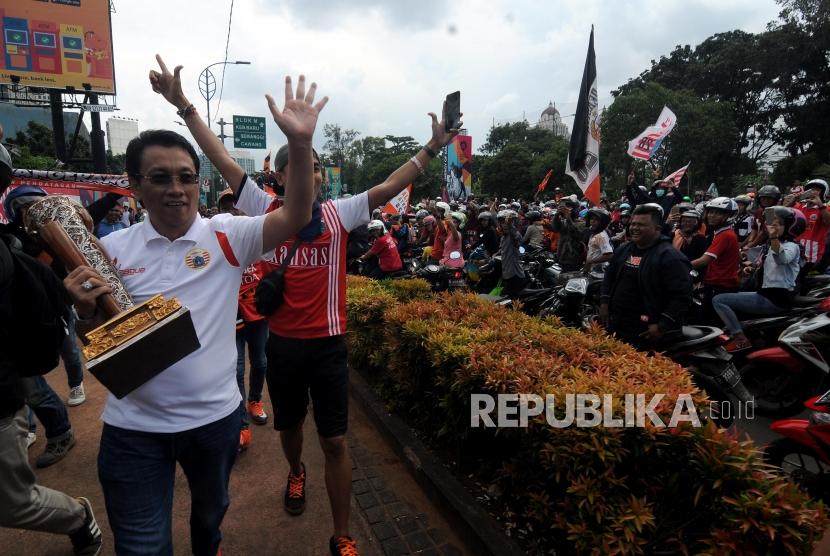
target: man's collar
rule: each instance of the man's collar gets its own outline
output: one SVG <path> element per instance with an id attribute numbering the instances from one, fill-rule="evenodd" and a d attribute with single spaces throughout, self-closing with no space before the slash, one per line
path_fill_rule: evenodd
<path id="1" fill-rule="evenodd" d="M 199 240 L 197 238 L 199 233 L 206 225 L 205 220 L 197 213 L 193 223 L 185 234 L 174 241 L 187 241 L 195 243 Z M 142 232 L 144 236 L 145 244 L 149 243 L 150 241 L 162 239 L 169 242 L 169 239 L 159 233 L 152 224 L 151 215 L 148 214 L 146 218 L 141 222 L 142 228 Z"/>
<path id="2" fill-rule="evenodd" d="M 714 235 L 716 235 L 731 228 L 732 227 L 728 224 L 725 224 L 724 226 L 714 231 Z"/>

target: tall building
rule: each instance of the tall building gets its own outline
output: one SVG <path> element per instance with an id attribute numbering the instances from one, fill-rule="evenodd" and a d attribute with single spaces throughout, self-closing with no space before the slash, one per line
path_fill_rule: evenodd
<path id="1" fill-rule="evenodd" d="M 249 175 L 253 175 L 256 171 L 256 162 L 249 151 L 235 150 L 230 150 L 229 154 Z"/>
<path id="2" fill-rule="evenodd" d="M 566 139 L 570 139 L 570 134 L 567 125 L 562 120 L 559 112 L 551 101 L 548 107 L 543 111 L 537 124 L 538 127 L 551 131 L 555 134 Z"/>
<path id="3" fill-rule="evenodd" d="M 139 135 L 138 119 L 119 117 L 110 117 L 106 123 L 106 133 L 109 150 L 115 155 L 124 154 L 130 141 Z"/>

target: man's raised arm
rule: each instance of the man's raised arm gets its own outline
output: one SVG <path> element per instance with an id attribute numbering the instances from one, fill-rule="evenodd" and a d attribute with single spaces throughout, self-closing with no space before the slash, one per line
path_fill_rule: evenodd
<path id="1" fill-rule="evenodd" d="M 435 113 L 428 113 L 432 120 L 432 137 L 418 153 L 391 174 L 381 183 L 371 188 L 368 192 L 368 203 L 370 210 L 384 205 L 399 193 L 418 176 L 429 163 L 432 158 L 457 135 L 464 122 L 459 121 L 456 127 L 447 132 L 445 127 L 446 111 L 446 103 L 445 101 L 440 122 Z"/>
<path id="2" fill-rule="evenodd" d="M 192 135 L 200 148 L 236 194 L 245 173 L 244 169 L 231 157 L 219 139 L 198 115 L 194 106 L 187 98 L 183 92 L 181 84 L 180 73 L 183 66 L 177 65 L 171 75 L 161 56 L 157 54 L 156 59 L 162 72 L 150 71 L 150 81 L 154 91 L 161 94 L 169 103 L 176 107 L 178 115 L 183 119 Z"/>

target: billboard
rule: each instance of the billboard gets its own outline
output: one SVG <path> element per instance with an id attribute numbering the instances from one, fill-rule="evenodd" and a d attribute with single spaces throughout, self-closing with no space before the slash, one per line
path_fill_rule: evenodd
<path id="1" fill-rule="evenodd" d="M 472 175 L 472 136 L 457 135 L 447 147 L 447 155 L 445 165 L 445 178 L 448 197 L 453 201 L 464 201 L 471 195 Z"/>
<path id="2" fill-rule="evenodd" d="M 341 172 L 340 167 L 326 167 L 325 170 L 324 180 L 326 185 L 326 197 L 329 199 L 334 199 L 339 198 L 342 193 Z"/>
<path id="3" fill-rule="evenodd" d="M 77 90 L 115 94 L 115 88 L 109 0 L 54 0 L 47 2 L 36 0 L 20 0 L 10 3 L 4 2 L 0 10 L 0 50 L 0 83 L 56 89 L 71 87 Z"/>

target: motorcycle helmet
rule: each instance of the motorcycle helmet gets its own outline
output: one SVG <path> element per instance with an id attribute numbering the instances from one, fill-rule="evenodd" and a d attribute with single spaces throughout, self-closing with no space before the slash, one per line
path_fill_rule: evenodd
<path id="1" fill-rule="evenodd" d="M 681 218 L 692 218 L 696 219 L 700 223 L 702 220 L 702 216 L 700 212 L 694 209 L 690 209 L 685 211 L 681 213 Z"/>
<path id="2" fill-rule="evenodd" d="M 748 206 L 752 203 L 752 199 L 747 195 L 739 195 L 733 198 L 733 199 L 736 203 L 740 203 Z"/>
<path id="3" fill-rule="evenodd" d="M 535 222 L 540 220 L 541 218 L 541 214 L 539 211 L 535 210 L 530 210 L 526 215 L 526 219 L 530 222 Z"/>
<path id="4" fill-rule="evenodd" d="M 624 202 L 619 205 L 619 209 L 622 210 L 630 210 L 631 208 L 630 204 L 625 202 Z"/>
<path id="5" fill-rule="evenodd" d="M 450 213 L 450 216 L 455 220 L 458 225 L 459 229 L 463 229 L 466 223 L 467 218 L 463 213 L 456 211 Z"/>
<path id="6" fill-rule="evenodd" d="M 800 210 L 789 207 L 780 206 L 772 207 L 775 218 L 780 218 L 784 222 L 785 234 L 784 239 L 794 239 L 803 233 L 806 228 L 806 219 L 804 215 Z"/>
<path id="7" fill-rule="evenodd" d="M 497 215 L 497 219 L 500 221 L 505 220 L 509 218 L 515 218 L 519 215 L 515 211 L 508 209 L 498 211 Z"/>
<path id="8" fill-rule="evenodd" d="M 633 212 L 629 209 L 624 209 L 620 211 L 620 218 L 626 217 L 630 217 L 632 213 Z"/>
<path id="9" fill-rule="evenodd" d="M 762 187 L 757 191 L 756 198 L 773 198 L 776 204 L 781 198 L 781 193 L 778 187 L 771 185 L 767 185 Z"/>
<path id="10" fill-rule="evenodd" d="M 368 225 L 368 229 L 370 232 L 375 231 L 385 232 L 385 227 L 382 221 L 378 220 L 374 219 L 376 220 L 371 220 L 369 224 Z"/>
<path id="11" fill-rule="evenodd" d="M 587 208 L 583 208 L 578 214 L 579 218 L 583 219 L 587 216 L 588 212 L 588 210 Z"/>
<path id="12" fill-rule="evenodd" d="M 695 205 L 693 203 L 689 202 L 682 202 L 677 204 L 678 210 L 678 212 L 682 214 L 683 213 L 690 210 L 694 210 L 695 209 Z"/>
<path id="13" fill-rule="evenodd" d="M 451 211 L 450 206 L 447 202 L 440 201 L 435 204 L 436 208 L 442 211 L 443 215 L 443 217 L 447 217 L 449 216 Z"/>
<path id="14" fill-rule="evenodd" d="M 416 218 L 418 218 L 422 219 L 428 216 L 429 216 L 429 212 L 427 210 L 421 209 L 416 212 Z"/>
<path id="15" fill-rule="evenodd" d="M 487 221 L 491 223 L 493 222 L 493 216 L 491 212 L 487 211 L 482 211 L 478 214 L 477 218 L 478 222 L 483 220 Z"/>
<path id="16" fill-rule="evenodd" d="M 37 200 L 41 197 L 47 196 L 47 194 L 42 188 L 32 185 L 21 185 L 8 192 L 3 203 L 3 208 L 6 216 L 9 222 L 15 222 L 19 216 L 18 212 L 20 208 Z"/>
<path id="17" fill-rule="evenodd" d="M 604 208 L 595 207 L 588 210 L 587 213 L 588 218 L 593 217 L 598 219 L 600 223 L 599 231 L 605 230 L 610 223 L 611 217 L 609 213 Z"/>
<path id="18" fill-rule="evenodd" d="M 425 217 L 424 216 L 423 223 L 425 225 L 430 225 L 434 226 L 436 224 L 436 220 L 434 216 L 430 215 L 429 215 Z"/>
<path id="19" fill-rule="evenodd" d="M 830 187 L 829 187 L 827 182 L 823 179 L 811 179 L 804 185 L 805 189 L 819 189 L 822 201 L 827 199 Z"/>
<path id="20" fill-rule="evenodd" d="M 730 215 L 734 214 L 737 210 L 737 203 L 728 197 L 718 197 L 707 202 L 704 207 L 708 210 L 717 210 L 728 213 Z"/>
<path id="21" fill-rule="evenodd" d="M 549 208 L 556 208 L 557 204 L 556 201 L 551 200 L 544 203 L 544 207 Z"/>
<path id="22" fill-rule="evenodd" d="M 521 204 L 517 202 L 512 202 L 511 204 L 510 202 L 509 208 L 517 212 L 521 209 Z"/>

